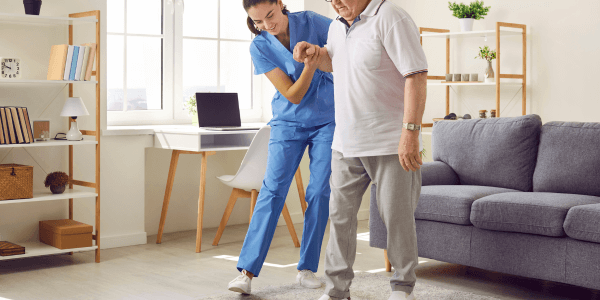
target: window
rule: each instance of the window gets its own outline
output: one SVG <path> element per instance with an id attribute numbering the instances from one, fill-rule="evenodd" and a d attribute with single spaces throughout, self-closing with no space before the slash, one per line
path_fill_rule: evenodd
<path id="1" fill-rule="evenodd" d="M 190 123 L 191 119 L 183 104 L 197 92 L 238 92 L 243 121 L 259 121 L 261 116 L 261 106 L 258 97 L 253 97 L 254 78 L 249 49 L 252 35 L 246 26 L 246 14 L 239 0 L 141 0 L 108 0 L 107 48 L 108 52 L 107 97 L 108 125 Z"/>

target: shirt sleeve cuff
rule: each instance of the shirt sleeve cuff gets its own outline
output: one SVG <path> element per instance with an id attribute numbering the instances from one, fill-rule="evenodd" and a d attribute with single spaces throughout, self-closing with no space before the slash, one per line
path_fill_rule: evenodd
<path id="1" fill-rule="evenodd" d="M 406 77 L 420 73 L 428 72 L 428 70 L 427 69 L 423 69 L 421 70 L 413 71 L 403 74 L 403 77 L 406 78 Z"/>

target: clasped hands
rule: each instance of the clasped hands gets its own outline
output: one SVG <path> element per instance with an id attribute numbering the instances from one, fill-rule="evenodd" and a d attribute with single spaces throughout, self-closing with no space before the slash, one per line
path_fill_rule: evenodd
<path id="1" fill-rule="evenodd" d="M 317 45 L 314 45 L 304 41 L 303 41 L 296 44 L 293 51 L 293 59 L 301 63 L 304 63 L 306 67 L 317 69 L 322 62 L 324 56 L 322 52 L 323 49 Z"/>

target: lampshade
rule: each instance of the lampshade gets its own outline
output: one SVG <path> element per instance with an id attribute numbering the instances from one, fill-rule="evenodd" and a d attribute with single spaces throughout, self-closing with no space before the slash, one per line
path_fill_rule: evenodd
<path id="1" fill-rule="evenodd" d="M 63 116 L 74 117 L 86 115 L 90 115 L 89 114 L 81 98 L 79 97 L 68 97 L 64 105 L 63 109 L 60 115 Z"/>

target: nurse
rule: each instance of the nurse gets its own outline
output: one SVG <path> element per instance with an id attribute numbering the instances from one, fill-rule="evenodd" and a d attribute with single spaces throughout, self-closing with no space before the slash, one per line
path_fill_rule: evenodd
<path id="1" fill-rule="evenodd" d="M 329 26 L 332 20 L 310 11 L 290 13 L 280 0 L 244 0 L 243 5 L 248 15 L 248 27 L 256 36 L 251 43 L 250 50 L 256 74 L 265 74 L 277 90 L 272 101 L 273 118 L 268 124 L 272 126 L 268 151 L 267 169 L 245 240 L 242 248 L 237 267 L 241 274 L 228 284 L 229 290 L 249 295 L 251 291 L 251 279 L 259 275 L 265 259 L 292 180 L 307 146 L 310 159 L 310 179 L 306 193 L 307 205 L 296 280 L 302 287 L 319 288 L 321 284 L 314 274 L 317 270 L 324 232 L 328 221 L 330 192 L 329 181 L 331 173 L 331 147 L 335 125 L 334 118 L 333 75 L 316 69 L 323 61 L 319 53 L 308 58 L 302 63 L 295 62 L 291 51 L 298 42 L 303 41 L 323 47 L 326 43 Z"/>

